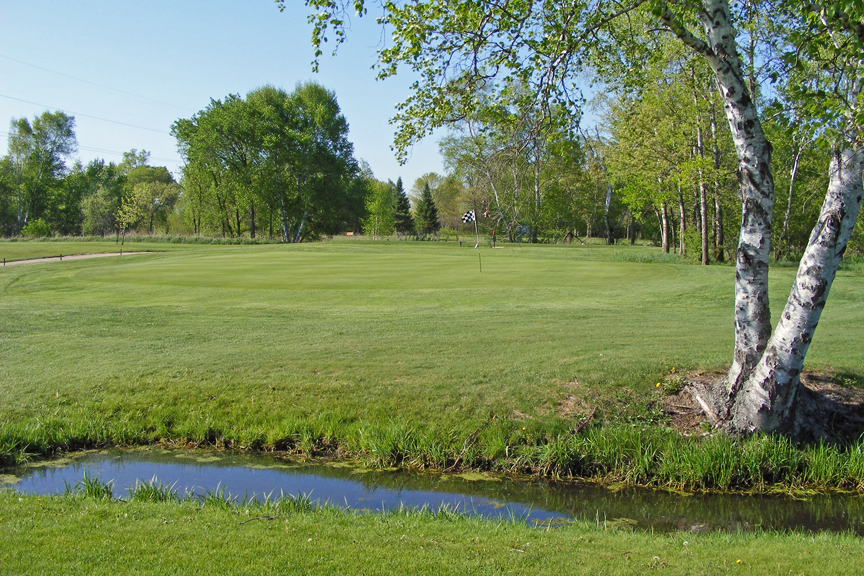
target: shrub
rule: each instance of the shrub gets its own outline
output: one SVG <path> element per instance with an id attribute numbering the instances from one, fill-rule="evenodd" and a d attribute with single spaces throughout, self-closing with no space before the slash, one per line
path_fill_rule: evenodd
<path id="1" fill-rule="evenodd" d="M 51 230 L 44 220 L 40 218 L 27 223 L 22 230 L 23 236 L 30 238 L 38 238 L 51 236 Z"/>

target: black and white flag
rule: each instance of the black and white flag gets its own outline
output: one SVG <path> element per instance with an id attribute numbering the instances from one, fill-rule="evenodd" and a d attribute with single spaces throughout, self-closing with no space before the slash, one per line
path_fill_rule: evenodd
<path id="1" fill-rule="evenodd" d="M 476 219 L 475 212 L 473 210 L 466 212 L 462 217 L 462 222 L 465 223 L 474 222 Z"/>

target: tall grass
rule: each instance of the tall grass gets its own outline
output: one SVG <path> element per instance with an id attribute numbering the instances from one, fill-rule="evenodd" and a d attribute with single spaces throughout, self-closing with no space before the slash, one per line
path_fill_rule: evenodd
<path id="1" fill-rule="evenodd" d="M 91 475 L 85 470 L 82 480 L 76 483 L 74 487 L 65 483 L 64 495 L 68 497 L 80 497 L 98 500 L 109 500 L 113 498 L 113 481 L 103 482 L 100 477 Z"/>
<path id="2" fill-rule="evenodd" d="M 784 437 L 763 435 L 739 438 L 716 435 L 686 438 L 675 431 L 657 426 L 610 423 L 595 425 L 574 436 L 551 424 L 529 432 L 510 422 L 495 422 L 467 437 L 392 421 L 359 423 L 323 418 L 313 421 L 286 422 L 281 434 L 269 434 L 226 428 L 201 427 L 198 436 L 186 436 L 183 442 L 193 445 L 285 451 L 310 456 L 333 455 L 358 459 L 366 466 L 502 471 L 534 474 L 545 477 L 582 478 L 691 490 L 757 490 L 771 487 L 864 490 L 864 437 L 845 445 L 822 444 L 794 444 Z M 24 427 L 26 451 L 6 453 L 7 464 L 20 463 L 61 450 L 112 445 L 107 439 L 115 435 L 109 424 L 97 427 L 82 424 L 77 428 L 59 427 L 48 421 L 43 429 L 34 424 Z M 175 492 L 153 479 L 149 484 L 136 485 L 130 497 L 152 501 L 178 498 Z M 139 444 L 158 441 L 151 431 L 121 426 L 116 434 L 125 433 Z M 221 488 L 203 497 L 210 506 L 236 499 Z M 0 427 L 0 441 L 21 437 L 22 430 L 8 430 L 8 424 Z"/>
<path id="3" fill-rule="evenodd" d="M 136 480 L 136 484 L 129 489 L 129 500 L 136 502 L 178 502 L 180 498 L 174 484 L 170 485 L 160 481 L 154 476 L 149 482 L 145 483 Z"/>

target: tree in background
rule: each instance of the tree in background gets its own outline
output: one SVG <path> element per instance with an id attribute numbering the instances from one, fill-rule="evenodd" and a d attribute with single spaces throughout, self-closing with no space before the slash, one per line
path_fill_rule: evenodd
<path id="1" fill-rule="evenodd" d="M 367 181 L 368 189 L 365 202 L 366 218 L 362 221 L 364 233 L 376 241 L 382 237 L 391 235 L 396 229 L 396 209 L 397 203 L 396 186 L 391 182 L 386 183 L 371 179 Z"/>
<path id="2" fill-rule="evenodd" d="M 31 122 L 25 118 L 11 119 L 8 141 L 8 147 L 15 177 L 16 196 L 17 230 L 21 231 L 29 218 L 35 219 L 45 217 L 67 172 L 65 160 L 78 149 L 74 129 L 75 119 L 61 112 L 52 113 L 47 111 L 36 117 Z"/>
<path id="3" fill-rule="evenodd" d="M 223 101 L 213 100 L 208 107 L 190 119 L 179 120 L 171 127 L 185 160 L 184 179 L 186 188 L 193 190 L 195 210 L 215 209 L 223 235 L 240 236 L 247 221 L 250 236 L 255 234 L 257 213 L 263 209 L 271 230 L 275 219 L 285 242 L 296 242 L 338 232 L 346 226 L 357 227 L 363 207 L 364 186 L 356 181 L 358 168 L 353 156 L 353 145 L 347 140 L 348 126 L 333 93 L 314 83 L 299 84 L 291 94 L 268 85 L 250 92 L 245 99 L 232 94 Z M 199 229 L 208 219 L 200 212 L 193 219 Z"/>
<path id="4" fill-rule="evenodd" d="M 405 236 L 415 233 L 415 226 L 414 219 L 411 213 L 411 207 L 410 202 L 404 188 L 401 177 L 398 177 L 395 187 L 395 231 L 399 234 Z"/>
<path id="5" fill-rule="evenodd" d="M 67 182 L 71 180 L 77 188 L 82 188 L 80 209 L 81 213 L 81 230 L 82 234 L 104 236 L 113 234 L 120 231 L 117 221 L 117 214 L 127 190 L 126 174 L 114 163 L 106 163 L 102 160 L 93 160 L 83 169 L 76 168 L 67 178 Z"/>
<path id="6" fill-rule="evenodd" d="M 431 234 L 436 234 L 440 227 L 439 215 L 428 182 L 424 184 L 423 191 L 417 203 L 415 210 L 415 220 L 417 231 L 425 237 Z"/>
<path id="7" fill-rule="evenodd" d="M 122 160 L 118 166 L 118 169 L 121 174 L 128 174 L 134 169 L 139 167 L 148 166 L 150 156 L 150 152 L 142 149 L 140 152 L 134 148 L 129 151 L 122 153 Z"/>
<path id="8" fill-rule="evenodd" d="M 9 156 L 0 159 L 0 236 L 11 236 L 18 231 L 17 210 L 17 191 L 15 173 L 15 169 Z"/>

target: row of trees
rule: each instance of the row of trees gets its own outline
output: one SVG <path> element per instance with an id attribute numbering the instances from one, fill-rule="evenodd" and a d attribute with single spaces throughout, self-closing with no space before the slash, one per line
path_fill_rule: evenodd
<path id="1" fill-rule="evenodd" d="M 138 227 L 151 232 L 158 227 L 166 228 L 176 204 L 181 196 L 181 189 L 167 168 L 148 166 L 149 152 L 132 150 L 123 154 L 123 160 L 118 164 L 95 160 L 86 165 L 76 163 L 69 167 L 69 160 L 77 149 L 74 118 L 61 112 L 44 112 L 31 120 L 24 118 L 11 120 L 8 141 L 8 153 L 0 162 L 0 235 L 104 235 Z"/>
<path id="2" fill-rule="evenodd" d="M 578 130 L 562 112 L 545 119 L 536 103 L 525 112 L 518 104 L 503 105 L 502 100 L 447 125 L 450 133 L 439 142 L 447 175 L 427 174 L 420 181 L 428 181 L 440 208 L 442 225 L 459 229 L 459 216 L 470 208 L 485 216 L 480 225 L 514 241 L 568 242 L 583 236 L 634 242 L 639 237 L 656 243 L 665 251 L 688 255 L 704 263 L 727 260 L 733 251 L 741 204 L 736 177 L 737 161 L 732 137 L 709 66 L 666 38 L 657 43 L 654 60 L 641 67 L 638 81 L 610 85 L 594 104 L 600 119 L 593 131 Z M 763 127 L 776 141 L 771 162 L 777 185 L 776 219 L 779 225 L 771 229 L 774 259 L 799 259 L 808 244 L 810 231 L 819 214 L 818 195 L 827 183 L 824 167 L 830 160 L 830 153 L 818 144 L 813 126 L 802 122 L 785 100 L 783 91 L 774 90 L 770 99 L 761 95 L 759 74 L 753 74 L 751 95 L 771 114 Z M 859 224 L 850 244 L 850 254 L 864 255 L 864 229 Z"/>
<path id="3" fill-rule="evenodd" d="M 363 221 L 363 231 L 374 239 L 395 234 L 403 239 L 409 236 L 425 239 L 437 233 L 441 226 L 441 220 L 436 202 L 432 194 L 428 181 L 418 180 L 418 185 L 422 183 L 422 191 L 415 199 L 413 213 L 409 199 L 404 189 L 402 179 L 398 178 L 395 184 L 391 181 L 386 183 L 375 180 L 370 177 L 366 205 L 367 216 Z"/>
<path id="4" fill-rule="evenodd" d="M 33 119 L 13 119 L 10 127 L 9 154 L 0 161 L 0 235 L 119 235 L 132 230 L 151 233 L 157 230 L 198 235 L 255 236 L 263 225 L 271 237 L 277 235 L 289 243 L 348 230 L 359 230 L 366 199 L 378 186 L 370 174 L 361 174 L 347 138 L 348 126 L 333 93 L 314 83 L 300 84 L 292 93 L 265 85 L 243 97 L 232 95 L 212 103 L 192 118 L 178 120 L 172 127 L 185 163 L 179 183 L 166 168 L 149 166 L 149 152 L 127 151 L 119 164 L 96 160 L 85 166 L 77 162 L 69 168 L 69 161 L 77 149 L 73 118 L 61 112 L 46 112 Z"/>

